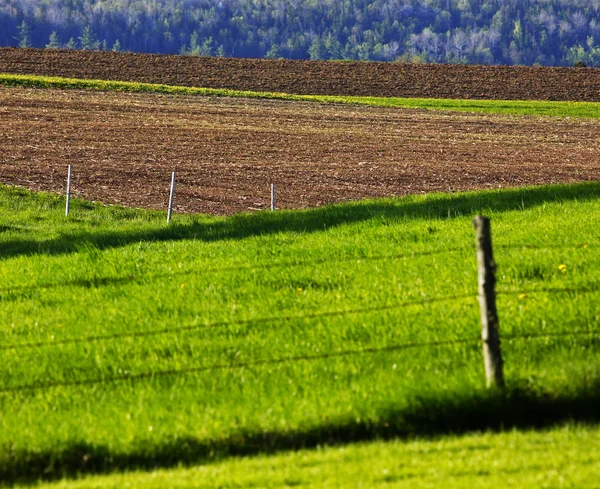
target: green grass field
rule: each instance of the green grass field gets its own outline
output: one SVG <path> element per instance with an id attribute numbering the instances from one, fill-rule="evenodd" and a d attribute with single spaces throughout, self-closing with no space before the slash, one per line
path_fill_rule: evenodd
<path id="1" fill-rule="evenodd" d="M 303 457 L 321 462 L 333 485 L 342 484 L 334 461 L 339 453 L 347 453 L 348 474 L 362 475 L 356 461 L 362 452 L 382 463 L 421 447 L 446 458 L 435 443 L 464 449 L 486 443 L 498 450 L 512 436 L 529 440 L 529 434 L 478 435 L 434 441 L 444 435 L 513 427 L 545 429 L 561 422 L 596 422 L 600 412 L 600 281 L 597 274 L 600 263 L 600 183 L 458 194 L 443 194 L 351 203 L 303 211 L 266 212 L 222 218 L 195 215 L 179 216 L 167 227 L 164 213 L 102 206 L 75 200 L 70 217 L 64 218 L 64 198 L 0 186 L 0 481 L 7 485 L 135 469 L 143 472 L 82 481 L 82 487 L 122 487 L 123 476 L 138 487 L 160 487 L 155 481 L 175 476 L 185 488 L 197 470 L 214 471 L 214 487 L 241 487 L 255 475 L 257 486 L 270 486 L 259 474 L 290 462 L 292 486 L 297 472 L 304 474 Z M 498 268 L 499 307 L 507 383 L 506 393 L 485 390 L 479 335 L 474 238 L 471 219 L 477 212 L 491 216 Z M 594 438 L 598 428 L 575 427 L 531 434 L 531 447 L 540 439 L 557 439 L 579 451 L 577 439 Z M 280 451 L 357 442 L 365 444 L 265 458 Z M 179 469 L 148 476 L 146 470 L 212 462 L 204 469 Z M 530 448 L 526 460 L 547 468 L 550 458 Z M 371 443 L 367 441 L 432 436 L 433 441 Z M 581 481 L 593 481 L 588 458 L 581 456 Z M 261 454 L 238 465 L 226 457 Z M 273 488 L 286 485 L 280 475 L 272 479 Z M 451 487 L 473 487 L 468 477 Z M 522 480 L 530 483 L 535 474 L 525 469 Z"/>
<path id="2" fill-rule="evenodd" d="M 44 485 L 48 489 L 104 489 L 130 487 L 152 489 L 175 488 L 179 489 L 196 488 L 288 488 L 292 487 L 319 488 L 464 488 L 495 489 L 499 487 L 515 487 L 596 489 L 600 478 L 600 431 L 598 427 L 566 425 L 552 430 L 477 434 L 423 440 L 374 442 L 275 455 L 233 459 L 195 467 L 90 477 Z"/>
<path id="3" fill-rule="evenodd" d="M 0 86 L 34 88 L 77 89 L 103 91 L 140 92 L 171 94 L 180 94 L 219 97 L 233 97 L 315 102 L 320 103 L 336 103 L 395 108 L 408 108 L 521 115 L 569 117 L 600 118 L 600 103 L 590 102 L 512 101 L 411 98 L 303 95 L 267 92 L 258 92 L 221 89 L 200 88 L 131 82 L 76 79 L 28 75 L 0 74 Z"/>

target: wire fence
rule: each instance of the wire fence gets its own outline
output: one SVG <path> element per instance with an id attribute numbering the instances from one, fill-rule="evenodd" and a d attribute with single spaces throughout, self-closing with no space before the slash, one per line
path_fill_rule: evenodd
<path id="1" fill-rule="evenodd" d="M 154 370 L 150 371 L 88 379 L 28 384 L 0 387 L 0 393 L 46 390 L 61 387 L 86 386 L 104 384 L 112 384 L 120 382 L 186 375 L 210 371 L 239 369 L 263 366 L 271 366 L 301 362 L 307 362 L 369 354 L 396 352 L 412 349 L 434 348 L 454 345 L 481 344 L 484 340 L 476 337 L 451 340 L 407 343 L 361 349 L 336 351 L 311 355 L 301 355 L 270 359 L 262 359 L 245 362 L 217 364 L 177 369 Z M 503 335 L 506 340 L 524 340 L 554 337 L 563 337 L 588 336 L 600 337 L 600 329 L 598 330 L 581 330 L 577 331 Z"/>
<path id="2" fill-rule="evenodd" d="M 464 248 L 455 248 L 398 254 L 362 256 L 358 255 L 322 258 L 311 260 L 306 260 L 282 262 L 272 262 L 255 265 L 245 265 L 226 267 L 203 268 L 201 272 L 197 270 L 189 270 L 157 274 L 121 277 L 97 277 L 90 279 L 75 280 L 64 282 L 39 284 L 28 286 L 15 286 L 0 288 L 0 293 L 5 292 L 7 293 L 38 290 L 74 286 L 88 286 L 134 282 L 152 282 L 158 280 L 193 275 L 203 275 L 236 272 L 266 270 L 281 268 L 289 268 L 349 262 L 372 262 L 396 260 L 419 257 L 433 256 L 450 253 L 472 251 L 466 247 Z"/>
<path id="3" fill-rule="evenodd" d="M 457 247 L 444 249 L 385 255 L 359 255 L 319 258 L 311 260 L 304 260 L 271 262 L 254 265 L 245 265 L 226 267 L 213 267 L 203 268 L 201 272 L 197 270 L 171 271 L 167 273 L 138 275 L 133 275 L 121 277 L 110 276 L 76 279 L 63 282 L 53 282 L 30 285 L 16 285 L 5 287 L 0 287 L 0 294 L 8 294 L 9 298 L 0 296 L 0 302 L 10 300 L 10 294 L 73 286 L 86 287 L 95 287 L 128 283 L 147 283 L 159 280 L 196 275 L 202 275 L 276 269 L 281 268 L 289 268 L 350 262 L 380 262 L 455 253 L 473 252 L 471 247 Z M 600 244 L 593 243 L 567 246 L 559 246 L 524 244 L 515 244 L 495 245 L 496 248 L 521 250 L 528 249 L 555 251 L 560 250 L 571 251 L 575 249 L 588 249 L 600 246 Z"/>
<path id="4" fill-rule="evenodd" d="M 204 365 L 178 369 L 154 370 L 143 372 L 68 381 L 54 381 L 0 387 L 0 393 L 43 390 L 57 387 L 82 386 L 113 383 L 125 381 L 191 374 L 214 370 L 221 370 L 322 360 L 332 358 L 447 346 L 484 343 L 484 348 L 487 340 L 481 337 L 423 342 L 413 342 L 351 350 L 342 350 L 325 353 L 256 360 L 245 362 Z M 246 326 L 255 326 L 272 323 L 296 321 L 388 311 L 414 306 L 481 298 L 481 290 L 479 294 L 474 293 L 421 299 L 377 306 L 302 314 L 213 322 L 150 330 L 133 331 L 68 338 L 58 340 L 0 345 L 0 351 L 15 350 L 30 350 L 44 348 L 53 348 L 64 345 L 106 341 L 129 338 L 140 338 L 219 328 Z M 201 272 L 189 271 L 140 277 L 124 277 L 117 280 L 129 281 L 142 280 L 149 281 L 181 275 L 243 271 L 307 265 L 361 261 L 383 261 L 421 256 L 432 256 L 473 250 L 465 247 L 401 254 L 374 256 L 350 256 L 286 262 L 275 262 L 257 265 L 206 269 Z M 556 287 L 494 291 L 494 295 L 517 295 L 578 293 L 582 294 L 600 292 L 600 283 L 594 282 L 577 287 Z M 502 340 L 512 341 L 562 337 L 600 336 L 600 330 L 593 330 L 589 328 L 562 332 L 530 332 L 502 334 Z M 7 288 L 3 291 L 34 290 L 78 284 L 79 280 L 68 282 Z M 574 249 L 574 247 L 555 247 L 520 244 L 498 245 L 502 249 L 535 249 L 539 250 Z M 590 248 L 589 244 L 574 246 L 578 248 Z"/>
<path id="5" fill-rule="evenodd" d="M 99 335 L 76 338 L 71 338 L 55 341 L 6 345 L 0 345 L 0 350 L 14 350 L 47 347 L 69 344 L 103 341 L 126 338 L 136 338 L 185 332 L 206 329 L 259 325 L 277 322 L 298 321 L 302 320 L 361 314 L 399 309 L 414 306 L 443 302 L 451 302 L 468 298 L 476 298 L 475 294 L 465 294 L 456 296 L 424 299 L 389 305 L 381 305 L 370 307 L 310 313 L 312 314 L 279 316 L 249 319 L 234 321 L 221 321 L 205 324 L 191 325 L 146 331 L 138 331 L 118 333 L 107 335 Z"/>
<path id="6" fill-rule="evenodd" d="M 227 321 L 217 321 L 201 324 L 193 324 L 182 326 L 152 330 L 129 331 L 102 335 L 92 335 L 81 337 L 66 338 L 58 340 L 0 345 L 0 351 L 7 350 L 20 350 L 53 347 L 73 344 L 108 341 L 119 339 L 148 337 L 211 329 L 244 326 L 257 326 L 263 324 L 325 318 L 339 316 L 366 314 L 376 312 L 390 311 L 415 306 L 420 306 L 437 303 L 452 302 L 467 299 L 477 299 L 477 293 L 450 296 L 429 298 L 392 304 L 360 308 L 318 312 L 308 314 L 265 317 Z M 550 288 L 515 290 L 498 291 L 496 295 L 518 295 L 522 294 L 533 295 L 539 293 L 579 293 L 586 294 L 600 291 L 600 284 L 593 287 L 565 288 Z"/>

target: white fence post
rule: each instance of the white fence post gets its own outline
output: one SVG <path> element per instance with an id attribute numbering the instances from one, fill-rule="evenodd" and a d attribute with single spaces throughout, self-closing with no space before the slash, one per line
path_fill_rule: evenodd
<path id="1" fill-rule="evenodd" d="M 171 187 L 169 200 L 168 211 L 167 220 L 167 224 L 171 222 L 173 208 L 175 191 L 176 183 L 176 173 L 174 170 L 172 173 Z"/>
<path id="2" fill-rule="evenodd" d="M 68 216 L 70 211 L 70 196 L 71 192 L 72 172 L 72 165 L 70 164 L 69 163 L 68 168 L 67 184 L 66 197 L 66 203 L 65 216 Z"/>
<path id="3" fill-rule="evenodd" d="M 274 211 L 276 208 L 276 200 L 275 185 L 273 182 L 271 185 L 271 211 Z"/>

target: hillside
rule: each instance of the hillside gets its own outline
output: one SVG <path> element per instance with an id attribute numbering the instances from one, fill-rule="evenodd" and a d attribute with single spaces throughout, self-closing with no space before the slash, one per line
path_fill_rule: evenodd
<path id="1" fill-rule="evenodd" d="M 68 219 L 64 214 L 65 198 L 0 187 L 0 413 L 0 483 L 69 477 L 88 474 L 208 463 L 219 458 L 377 439 L 457 433 L 505 427 L 550 427 L 560 422 L 598 420 L 600 290 L 598 281 L 600 184 L 583 184 L 448 195 L 442 194 L 362 202 L 302 211 L 265 212 L 221 218 L 194 215 L 178 216 L 167 227 L 164 213 L 104 206 L 74 199 Z M 484 212 L 492 218 L 498 274 L 498 302 L 507 391 L 502 394 L 484 388 L 472 214 Z M 538 450 L 529 455 L 534 464 L 546 453 Z M 372 462 L 364 459 L 356 467 L 368 470 Z M 460 481 L 461 467 L 448 471 Z M 575 458 L 572 463 L 585 465 L 585 458 Z M 506 471 L 511 463 L 498 461 Z"/>
<path id="2" fill-rule="evenodd" d="M 600 25 L 598 21 L 599 3 L 595 0 L 569 2 L 562 0 L 520 0 L 265 0 L 258 2 L 238 0 L 164 0 L 149 2 L 142 0 L 40 0 L 4 0 L 0 5 L 0 46 L 117 50 L 140 52 L 262 58 L 371 60 L 386 61 L 406 60 L 449 63 L 572 66 L 578 61 L 593 66 L 600 66 Z"/>

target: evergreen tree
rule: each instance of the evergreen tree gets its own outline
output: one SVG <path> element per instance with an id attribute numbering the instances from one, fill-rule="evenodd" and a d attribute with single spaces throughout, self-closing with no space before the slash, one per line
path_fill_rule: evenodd
<path id="1" fill-rule="evenodd" d="M 200 55 L 200 47 L 198 43 L 199 36 L 197 31 L 194 30 L 191 35 L 190 38 L 190 46 L 189 50 L 185 51 L 184 54 L 188 54 L 191 55 L 196 56 Z"/>
<path id="2" fill-rule="evenodd" d="M 600 66 L 597 53 L 600 42 L 599 0 L 543 0 L 341 0 L 263 0 L 256 2 L 209 0 L 164 0 L 148 2 L 141 0 L 43 0 L 4 0 L 9 6 L 0 12 L 0 45 L 13 45 L 58 48 L 62 37 L 55 34 L 77 32 L 65 47 L 72 49 L 107 49 L 120 50 L 122 45 L 132 51 L 205 55 L 276 58 L 281 57 L 310 59 L 415 60 L 434 62 L 512 64 L 545 64 L 568 65 L 581 61 L 590 66 Z"/>
<path id="3" fill-rule="evenodd" d="M 341 55 L 342 48 L 341 44 L 335 36 L 331 32 L 323 38 L 323 44 L 326 51 L 329 59 L 340 59 Z"/>
<path id="4" fill-rule="evenodd" d="M 199 54 L 202 56 L 211 56 L 213 48 L 212 47 L 213 40 L 212 37 L 207 37 L 202 44 L 199 49 Z"/>
<path id="5" fill-rule="evenodd" d="M 82 50 L 98 50 L 100 47 L 100 42 L 96 40 L 93 34 L 89 25 L 87 25 L 82 31 L 81 37 L 77 38 L 79 39 Z"/>
<path id="6" fill-rule="evenodd" d="M 59 37 L 56 31 L 53 31 L 50 35 L 48 44 L 45 45 L 46 49 L 59 49 L 60 47 Z"/>
<path id="7" fill-rule="evenodd" d="M 278 45 L 276 44 L 272 44 L 269 49 L 265 55 L 265 58 L 270 59 L 276 59 L 280 57 L 280 49 Z"/>
<path id="8" fill-rule="evenodd" d="M 21 24 L 17 27 L 18 35 L 14 39 L 18 41 L 18 48 L 28 48 L 32 47 L 31 38 L 31 30 L 29 25 L 24 19 Z"/>
<path id="9" fill-rule="evenodd" d="M 319 60 L 326 59 L 326 50 L 322 40 L 319 35 L 314 35 L 311 44 L 308 50 L 309 55 L 311 60 Z"/>

